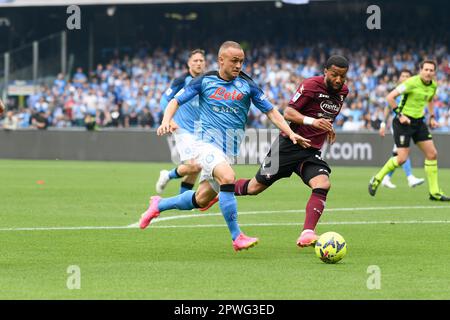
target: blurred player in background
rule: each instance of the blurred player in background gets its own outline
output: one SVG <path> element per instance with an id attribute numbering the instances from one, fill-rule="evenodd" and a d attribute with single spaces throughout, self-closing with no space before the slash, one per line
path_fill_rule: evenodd
<path id="1" fill-rule="evenodd" d="M 5 109 L 5 105 L 3 103 L 1 99 L 0 100 L 0 115 L 2 115 Z"/>
<path id="2" fill-rule="evenodd" d="M 435 119 L 433 104 L 433 98 L 436 94 L 437 84 L 434 80 L 437 65 L 435 61 L 431 60 L 425 60 L 420 65 L 420 70 L 419 74 L 410 78 L 402 83 L 387 96 L 387 101 L 396 113 L 396 116 L 393 121 L 394 138 L 397 149 L 397 156 L 390 158 L 384 166 L 376 175 L 372 177 L 369 183 L 368 189 L 370 196 L 375 196 L 377 189 L 384 177 L 387 173 L 404 164 L 409 155 L 411 137 L 425 156 L 425 170 L 428 182 L 429 190 L 429 199 L 436 201 L 450 201 L 450 197 L 445 196 L 439 186 L 438 181 L 437 151 L 429 131 L 425 122 L 425 106 L 428 106 L 429 119 L 428 123 L 431 128 L 435 128 L 439 125 Z M 397 105 L 395 99 L 403 93 L 403 97 L 401 105 Z"/>
<path id="3" fill-rule="evenodd" d="M 323 76 L 316 76 L 307 79 L 300 85 L 285 111 L 284 115 L 285 119 L 291 122 L 290 127 L 298 134 L 311 140 L 311 146 L 305 149 L 301 149 L 291 143 L 283 133 L 274 141 L 268 154 L 254 178 L 250 179 L 239 179 L 236 183 L 235 194 L 239 196 L 259 194 L 268 188 L 279 179 L 290 177 L 295 172 L 306 185 L 313 189 L 306 207 L 306 214 L 303 229 L 297 241 L 297 246 L 304 247 L 314 245 L 318 238 L 315 232 L 315 228 L 324 210 L 328 192 L 331 186 L 329 178 L 331 171 L 328 165 L 321 157 L 320 149 L 327 139 L 330 144 L 334 143 L 335 135 L 332 124 L 340 111 L 349 90 L 345 84 L 349 64 L 345 57 L 336 55 L 330 57 L 326 63 Z M 278 157 L 279 169 L 276 174 L 265 174 L 265 168 L 272 166 L 271 159 Z"/>
<path id="4" fill-rule="evenodd" d="M 200 113 L 199 139 L 196 144 L 197 160 L 202 169 L 199 188 L 196 192 L 191 190 L 174 197 L 164 199 L 158 196 L 151 197 L 149 208 L 142 216 L 140 222 L 140 228 L 144 229 L 150 224 L 151 220 L 159 216 L 161 212 L 172 209 L 187 210 L 206 206 L 218 193 L 220 209 L 226 222 L 231 235 L 234 251 L 251 248 L 259 242 L 258 238 L 248 237 L 241 231 L 237 220 L 238 214 L 235 193 L 235 173 L 231 166 L 231 159 L 238 155 L 240 144 L 244 136 L 249 109 L 252 102 L 260 110 L 281 130 L 288 136 L 288 142 L 297 148 L 309 146 L 309 140 L 305 139 L 293 132 L 277 109 L 273 107 L 262 91 L 253 81 L 250 77 L 241 71 L 245 56 L 242 47 L 234 41 L 226 41 L 220 47 L 218 57 L 219 70 L 208 72 L 196 78 L 170 101 L 165 113 L 161 126 L 157 130 L 158 136 L 172 132 L 171 121 L 179 106 L 199 95 Z"/>
<path id="5" fill-rule="evenodd" d="M 415 187 L 424 183 L 426 179 L 415 177 L 412 173 L 411 159 L 408 157 L 402 167 L 405 173 L 410 187 Z M 388 103 L 385 109 L 384 114 L 385 121 L 382 122 L 380 126 L 379 133 L 381 137 L 385 137 L 385 132 L 386 122 L 388 119 L 390 114 L 392 113 L 391 108 Z M 395 171 L 395 168 L 385 176 L 382 181 L 382 185 L 388 188 L 393 189 L 397 187 L 391 182 L 391 178 Z M 411 70 L 403 69 L 400 73 L 398 81 L 398 85 L 399 85 L 412 76 Z M 402 105 L 402 99 L 405 99 L 405 97 L 400 95 L 396 98 L 396 102 L 398 105 Z M 397 156 L 397 148 L 394 143 L 393 152 L 392 150 L 393 156 Z M 391 130 L 392 132 L 392 125 Z"/>
<path id="6" fill-rule="evenodd" d="M 195 140 L 194 131 L 194 123 L 199 120 L 200 111 L 199 110 L 199 101 L 197 97 L 180 105 L 173 119 L 177 128 L 173 133 L 180 159 L 181 164 L 169 171 L 165 170 L 160 171 L 160 175 L 156 185 L 156 193 L 161 194 L 170 180 L 182 178 L 179 194 L 189 190 L 192 190 L 201 168 L 193 161 Z M 205 60 L 205 51 L 201 49 L 195 49 L 190 53 L 188 63 L 188 72 L 177 78 L 173 81 L 170 87 L 166 90 L 161 99 L 160 104 L 161 110 L 165 110 L 169 102 L 179 91 L 185 87 L 196 77 L 205 72 L 206 61 Z"/>

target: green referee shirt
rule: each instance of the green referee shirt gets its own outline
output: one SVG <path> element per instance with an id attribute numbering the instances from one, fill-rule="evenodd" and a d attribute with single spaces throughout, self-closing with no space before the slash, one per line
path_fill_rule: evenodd
<path id="1" fill-rule="evenodd" d="M 437 83 L 433 80 L 430 84 L 426 84 L 421 80 L 420 75 L 416 75 L 411 77 L 398 86 L 397 86 L 396 90 L 401 94 L 403 94 L 403 96 L 399 106 L 400 112 L 412 118 L 417 119 L 423 117 L 425 112 L 425 108 L 427 105 L 433 98 L 436 93 L 437 87 Z"/>

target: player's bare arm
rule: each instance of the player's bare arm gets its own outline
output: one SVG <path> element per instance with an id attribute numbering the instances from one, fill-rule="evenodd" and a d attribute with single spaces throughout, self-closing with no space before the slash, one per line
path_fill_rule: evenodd
<path id="1" fill-rule="evenodd" d="M 4 112 L 5 108 L 5 107 L 1 99 L 0 100 L 0 115 Z"/>
<path id="2" fill-rule="evenodd" d="M 162 135 L 173 132 L 177 127 L 175 123 L 172 119 L 174 115 L 178 109 L 179 105 L 177 100 L 176 99 L 172 99 L 167 106 L 167 107 L 164 113 L 163 119 L 161 124 L 158 128 L 157 131 L 157 135 L 161 136 Z"/>
<path id="3" fill-rule="evenodd" d="M 288 121 L 290 121 L 300 125 L 310 125 L 316 128 L 327 131 L 329 132 L 333 130 L 332 124 L 330 120 L 322 118 L 318 119 L 316 119 L 309 117 L 305 116 L 293 108 L 291 107 L 287 107 L 284 114 L 284 118 Z"/>
<path id="4" fill-rule="evenodd" d="M 383 121 L 380 125 L 379 134 L 381 137 L 385 137 L 385 133 L 386 123 L 389 118 L 389 113 L 390 115 L 391 109 L 388 107 L 387 106 L 384 110 L 384 116 Z"/>
<path id="5" fill-rule="evenodd" d="M 336 133 L 334 129 L 334 127 L 332 130 L 328 132 L 327 137 L 327 142 L 331 145 L 335 143 L 336 139 Z"/>
<path id="6" fill-rule="evenodd" d="M 428 106 L 429 122 L 429 126 L 433 129 L 439 127 L 439 123 L 436 121 L 434 113 L 433 100 L 429 102 L 427 108 Z"/>
<path id="7" fill-rule="evenodd" d="M 397 104 L 395 100 L 401 93 L 396 89 L 395 89 L 391 91 L 386 98 L 386 99 L 388 103 L 394 111 L 397 107 Z M 411 122 L 409 118 L 402 114 L 399 115 L 399 120 L 401 124 L 408 124 L 408 126 Z"/>
<path id="8" fill-rule="evenodd" d="M 283 117 L 277 109 L 273 108 L 273 109 L 267 112 L 266 114 L 273 124 L 278 127 L 281 131 L 288 135 L 290 139 L 294 144 L 298 144 L 303 147 L 306 148 L 310 147 L 310 140 L 303 137 L 293 132 Z"/>

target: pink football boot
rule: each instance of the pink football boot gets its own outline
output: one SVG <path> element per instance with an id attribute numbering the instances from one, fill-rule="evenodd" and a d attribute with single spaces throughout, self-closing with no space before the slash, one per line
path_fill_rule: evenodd
<path id="1" fill-rule="evenodd" d="M 239 251 L 243 249 L 248 249 L 254 246 L 258 243 L 259 239 L 246 236 L 245 234 L 241 232 L 239 236 L 233 241 L 233 247 L 235 251 Z"/>
<path id="2" fill-rule="evenodd" d="M 154 196 L 150 198 L 150 203 L 148 209 L 142 214 L 139 225 L 141 229 L 145 229 L 150 223 L 152 219 L 157 218 L 160 214 L 159 210 L 158 209 L 158 205 L 161 199 L 162 198 L 158 196 Z"/>
<path id="3" fill-rule="evenodd" d="M 307 229 L 303 231 L 297 241 L 297 246 L 302 247 L 314 246 L 317 241 L 319 237 L 317 236 L 313 230 L 311 230 Z"/>

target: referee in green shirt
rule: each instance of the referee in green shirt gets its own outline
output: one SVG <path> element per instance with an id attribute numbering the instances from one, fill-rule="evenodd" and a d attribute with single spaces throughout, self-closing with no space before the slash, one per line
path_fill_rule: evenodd
<path id="1" fill-rule="evenodd" d="M 412 137 L 414 142 L 424 154 L 425 158 L 425 170 L 428 182 L 429 190 L 429 199 L 437 201 L 450 201 L 450 197 L 445 196 L 439 187 L 438 180 L 437 151 L 429 131 L 425 122 L 425 107 L 428 107 L 429 119 L 428 123 L 431 128 L 436 128 L 438 124 L 434 117 L 433 103 L 432 102 L 437 89 L 437 84 L 433 79 L 435 75 L 437 65 L 435 61 L 431 60 L 425 60 L 420 65 L 420 70 L 419 74 L 408 79 L 395 88 L 387 97 L 387 101 L 396 113 L 396 117 L 393 121 L 394 140 L 397 147 L 397 156 L 390 158 L 379 172 L 370 180 L 368 189 L 371 196 L 375 195 L 377 189 L 385 175 L 392 170 L 400 166 L 407 160 L 410 150 L 410 141 Z M 400 95 L 404 95 L 398 107 L 395 98 Z"/>

